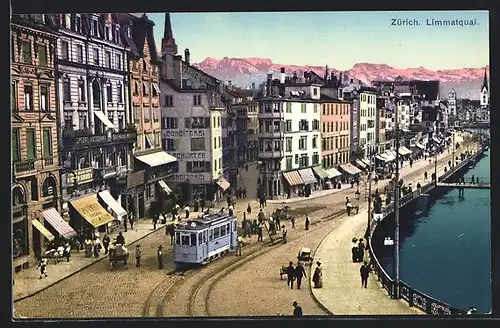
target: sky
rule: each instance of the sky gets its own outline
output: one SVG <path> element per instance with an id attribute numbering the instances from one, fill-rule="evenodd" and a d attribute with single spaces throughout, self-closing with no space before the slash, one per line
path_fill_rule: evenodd
<path id="1" fill-rule="evenodd" d="M 252 57 L 271 59 L 274 64 L 323 66 L 327 64 L 337 69 L 350 69 L 355 63 L 368 63 L 385 64 L 399 68 L 412 68 L 421 66 L 432 70 L 482 67 L 489 64 L 489 26 L 488 11 L 452 11 L 406 12 L 324 12 L 204 13 L 174 13 L 170 15 L 174 35 L 180 54 L 184 53 L 185 47 L 190 49 L 192 63 L 202 62 L 207 57 L 221 59 L 225 57 L 247 58 Z M 164 13 L 148 13 L 148 17 L 155 22 L 155 37 L 159 51 L 164 28 Z M 427 26 L 427 20 L 476 20 L 477 26 Z M 421 26 L 392 26 L 392 19 L 416 19 Z"/>

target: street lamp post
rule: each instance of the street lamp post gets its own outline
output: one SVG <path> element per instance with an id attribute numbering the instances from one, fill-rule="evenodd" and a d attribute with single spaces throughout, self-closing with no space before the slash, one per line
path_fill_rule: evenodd
<path id="1" fill-rule="evenodd" d="M 372 158 L 373 152 L 371 148 L 368 151 L 369 156 L 369 160 L 370 166 L 369 164 L 368 183 L 368 205 L 367 224 L 367 233 L 368 235 L 370 231 L 371 215 L 372 195 L 371 189 L 372 171 Z"/>
<path id="2" fill-rule="evenodd" d="M 395 233 L 394 253 L 395 263 L 394 267 L 395 273 L 395 283 L 394 298 L 399 299 L 400 295 L 399 285 L 400 277 L 400 271 L 399 246 L 400 240 L 399 215 L 400 197 L 399 174 L 399 130 L 398 111 L 396 106 L 395 115 L 395 125 L 396 129 L 395 133 L 396 141 L 396 153 L 395 184 L 394 193 L 395 191 L 394 200 L 395 228 Z"/>

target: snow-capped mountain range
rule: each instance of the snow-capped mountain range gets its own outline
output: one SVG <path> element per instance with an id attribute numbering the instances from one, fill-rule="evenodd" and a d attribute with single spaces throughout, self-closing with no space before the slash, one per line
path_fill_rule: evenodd
<path id="1" fill-rule="evenodd" d="M 421 67 L 404 69 L 392 67 L 386 64 L 357 63 L 351 69 L 342 72 L 346 82 L 352 79 L 361 81 L 366 84 L 370 84 L 374 80 L 391 80 L 399 76 L 405 79 L 434 80 L 440 80 L 441 98 L 445 99 L 449 90 L 454 88 L 459 98 L 479 99 L 480 90 L 483 80 L 485 67 L 489 77 L 489 65 L 484 67 L 441 70 L 434 71 Z M 270 58 L 229 58 L 217 59 L 208 57 L 200 63 L 195 63 L 194 66 L 215 77 L 224 81 L 230 80 L 232 84 L 242 87 L 250 86 L 253 81 L 258 85 L 265 80 L 267 73 L 274 72 L 274 79 L 279 77 L 280 68 L 284 67 L 287 74 L 291 76 L 296 71 L 300 77 L 306 71 L 313 71 L 321 77 L 325 75 L 325 66 L 307 66 L 280 64 L 274 64 Z M 339 76 L 340 70 L 335 69 L 334 65 L 328 65 L 329 71 Z"/>

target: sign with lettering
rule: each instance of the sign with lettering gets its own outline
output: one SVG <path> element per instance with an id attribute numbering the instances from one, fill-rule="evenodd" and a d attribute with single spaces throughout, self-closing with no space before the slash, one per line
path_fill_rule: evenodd
<path id="1" fill-rule="evenodd" d="M 75 186 L 75 180 L 77 184 L 83 184 L 89 182 L 93 180 L 93 169 L 91 168 L 84 168 L 86 169 L 77 170 L 72 172 L 68 172 L 67 175 L 67 185 L 70 186 Z"/>
<path id="2" fill-rule="evenodd" d="M 172 153 L 171 155 L 175 157 L 178 161 L 190 160 L 199 161 L 204 161 L 206 158 L 206 153 L 204 152 L 191 152 L 189 153 Z"/>
<path id="3" fill-rule="evenodd" d="M 142 171 L 134 172 L 127 174 L 127 187 L 130 188 L 131 188 L 144 184 L 145 178 L 145 172 L 144 170 Z"/>
<path id="4" fill-rule="evenodd" d="M 163 134 L 164 138 L 174 138 L 179 137 L 183 138 L 188 137 L 202 138 L 205 137 L 205 132 L 203 129 L 193 130 L 179 130 L 173 129 L 175 130 L 163 130 Z"/>
<path id="5" fill-rule="evenodd" d="M 188 173 L 184 174 L 175 174 L 171 175 L 168 179 L 171 181 L 178 182 L 176 183 L 187 182 L 188 179 L 190 183 L 207 183 L 211 182 L 211 178 L 210 180 L 211 174 L 209 173 Z"/>

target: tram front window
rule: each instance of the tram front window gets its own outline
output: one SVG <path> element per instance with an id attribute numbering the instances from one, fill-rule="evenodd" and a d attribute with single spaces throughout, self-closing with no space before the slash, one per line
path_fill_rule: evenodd
<path id="1" fill-rule="evenodd" d="M 187 246 L 189 246 L 189 235 L 185 234 L 184 234 L 182 235 L 181 236 L 181 244 Z"/>
<path id="2" fill-rule="evenodd" d="M 190 246 L 194 246 L 198 245 L 196 243 L 196 238 L 197 240 L 196 235 L 198 234 L 194 233 L 191 233 L 190 235 L 190 239 L 191 241 Z"/>
<path id="3" fill-rule="evenodd" d="M 175 244 L 179 245 L 181 244 L 180 239 L 180 233 L 176 233 L 175 236 Z"/>

